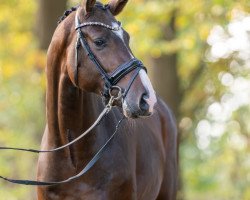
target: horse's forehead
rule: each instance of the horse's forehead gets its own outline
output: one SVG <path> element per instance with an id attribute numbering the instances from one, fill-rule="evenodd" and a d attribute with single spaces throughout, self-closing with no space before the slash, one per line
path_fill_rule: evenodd
<path id="1" fill-rule="evenodd" d="M 114 16 L 112 15 L 108 9 L 107 10 L 103 10 L 99 8 L 95 8 L 90 20 L 91 21 L 96 21 L 104 23 L 110 25 L 112 25 L 112 21 L 114 23 L 116 20 Z"/>

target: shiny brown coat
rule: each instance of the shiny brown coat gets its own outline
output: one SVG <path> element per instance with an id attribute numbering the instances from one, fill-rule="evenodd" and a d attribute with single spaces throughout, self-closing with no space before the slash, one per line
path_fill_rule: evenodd
<path id="1" fill-rule="evenodd" d="M 122 124 L 117 135 L 99 160 L 86 175 L 70 183 L 54 186 L 38 187 L 37 192 L 38 200 L 156 200 L 174 200 L 176 195 L 177 181 L 177 133 L 174 119 L 169 109 L 161 99 L 157 97 L 157 102 L 154 106 L 154 113 L 148 117 L 127 118 Z M 92 124 L 104 107 L 100 95 L 103 85 L 103 81 L 83 50 L 81 50 L 82 65 L 79 70 L 79 86 L 75 85 L 73 77 L 74 59 L 74 50 L 76 38 L 76 33 L 74 29 L 74 18 L 76 13 L 74 12 L 67 17 L 57 28 L 48 51 L 47 66 L 47 92 L 46 97 L 47 107 L 47 123 L 42 141 L 42 149 L 51 149 L 72 141 Z M 86 164 L 107 140 L 114 130 L 117 123 L 122 116 L 124 111 L 119 107 L 115 107 L 101 123 L 92 132 L 79 142 L 66 149 L 59 152 L 43 154 L 39 156 L 37 179 L 47 181 L 60 181 L 76 174 L 83 169 Z M 81 20 L 100 21 L 107 23 L 114 19 L 113 14 L 119 14 L 127 1 L 111 1 L 110 11 L 103 11 L 93 6 L 96 1 L 83 1 L 80 8 Z M 118 65 L 128 59 L 128 48 L 124 48 L 122 43 L 109 43 L 117 46 L 109 46 L 110 52 L 95 51 L 95 55 L 102 54 L 98 57 L 103 66 L 108 66 L 107 71 L 112 70 Z M 128 95 L 128 101 L 136 102 L 145 89 L 139 76 L 133 84 Z M 83 34 L 90 35 L 87 40 L 91 44 L 92 36 L 106 30 L 88 27 Z M 131 75 L 129 73 L 119 84 L 122 88 L 127 83 Z M 111 32 L 110 40 L 119 41 Z M 89 12 L 93 14 L 85 20 L 85 16 Z"/>

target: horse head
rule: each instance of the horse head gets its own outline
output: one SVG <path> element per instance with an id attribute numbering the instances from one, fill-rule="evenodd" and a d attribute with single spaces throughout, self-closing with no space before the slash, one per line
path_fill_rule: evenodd
<path id="1" fill-rule="evenodd" d="M 70 48 L 67 69 L 70 79 L 76 86 L 85 91 L 100 94 L 107 100 L 110 98 L 110 93 L 115 92 L 114 86 L 119 86 L 117 88 L 121 88 L 122 98 L 115 102 L 117 106 L 122 107 L 125 117 L 135 118 L 148 116 L 153 113 L 154 106 L 156 102 L 156 97 L 151 83 L 146 72 L 146 69 L 140 61 L 135 58 L 129 46 L 130 35 L 122 28 L 120 23 L 114 18 L 123 10 L 128 0 L 111 0 L 106 6 L 94 0 L 83 0 L 80 6 L 77 10 L 75 18 L 75 28 L 77 32 L 76 37 Z"/>

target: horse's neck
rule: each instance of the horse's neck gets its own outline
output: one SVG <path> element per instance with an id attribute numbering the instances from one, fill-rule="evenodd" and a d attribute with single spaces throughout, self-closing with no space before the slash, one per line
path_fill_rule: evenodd
<path id="1" fill-rule="evenodd" d="M 84 92 L 74 86 L 69 77 L 67 70 L 67 66 L 70 65 L 69 59 L 66 55 L 66 50 L 69 49 L 68 42 L 74 40 L 75 32 L 73 32 L 74 28 L 74 24 L 73 15 L 69 18 L 68 22 L 60 25 L 55 32 L 48 51 L 46 72 L 47 76 L 46 113 L 47 111 L 47 126 L 43 137 L 42 144 L 42 149 L 51 149 L 65 144 L 74 139 L 89 127 L 94 122 L 98 115 L 102 111 L 103 106 L 100 100 L 96 95 Z M 67 158 L 70 152 L 71 159 L 78 167 L 78 161 L 83 161 L 83 165 L 89 158 L 95 150 L 96 139 L 94 134 L 89 134 L 88 136 L 67 148 L 64 149 L 53 154 L 46 155 L 54 158 L 49 161 L 54 162 L 58 161 L 57 158 Z M 98 137 L 103 137 L 106 135 L 100 133 Z M 61 156 L 57 156 L 60 152 Z"/>
<path id="2" fill-rule="evenodd" d="M 50 135 L 56 143 L 53 145 L 61 145 L 68 142 L 68 138 L 69 134 L 72 139 L 76 137 L 83 131 L 87 129 L 93 122 L 97 116 L 102 107 L 101 103 L 94 94 L 87 93 L 75 87 L 72 83 L 67 75 L 61 74 L 56 84 L 49 86 L 47 90 L 47 116 L 48 130 Z"/>

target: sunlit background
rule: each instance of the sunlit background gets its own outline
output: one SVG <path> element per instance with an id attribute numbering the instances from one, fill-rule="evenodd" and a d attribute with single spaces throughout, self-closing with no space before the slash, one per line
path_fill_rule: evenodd
<path id="1" fill-rule="evenodd" d="M 156 90 L 168 104 L 175 114 L 179 128 L 180 166 L 180 171 L 178 199 L 189 200 L 250 200 L 250 1 L 240 0 L 236 1 L 230 0 L 192 0 L 188 1 L 180 0 L 130 0 L 128 5 L 122 14 L 118 17 L 131 37 L 131 46 L 136 56 L 143 60 L 149 69 L 149 74 Z M 36 1 L 24 0 L 1 0 L 0 5 L 0 146 L 11 146 L 35 148 L 39 147 L 45 124 L 45 82 L 46 50 L 48 43 L 44 37 L 51 38 L 51 32 L 56 26 L 56 22 L 60 15 L 56 16 L 51 26 L 46 24 L 46 16 L 54 12 L 60 6 L 50 5 L 57 0 L 40 0 Z M 35 179 L 37 155 L 7 151 L 0 151 L 0 175 L 16 178 Z M 30 200 L 35 199 L 35 187 L 17 186 L 0 181 L 0 200 Z M 62 14 L 65 6 L 70 7 L 79 4 L 78 0 L 58 1 L 62 6 L 58 12 Z M 47 2 L 46 8 L 41 2 Z"/>

